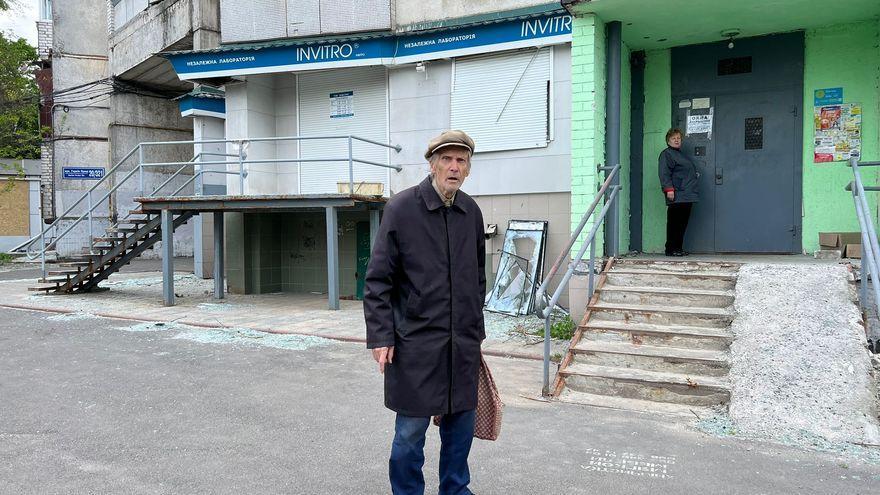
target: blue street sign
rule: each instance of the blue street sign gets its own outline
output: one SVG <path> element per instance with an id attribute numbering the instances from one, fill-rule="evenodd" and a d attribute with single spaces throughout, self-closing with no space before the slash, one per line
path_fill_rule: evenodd
<path id="1" fill-rule="evenodd" d="M 63 178 L 66 179 L 91 180 L 99 180 L 103 178 L 105 174 L 105 167 L 63 167 Z"/>

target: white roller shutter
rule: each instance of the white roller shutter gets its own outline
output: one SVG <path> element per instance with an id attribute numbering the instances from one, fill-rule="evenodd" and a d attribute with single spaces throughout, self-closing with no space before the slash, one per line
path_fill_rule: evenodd
<path id="1" fill-rule="evenodd" d="M 463 130 L 473 137 L 478 152 L 544 147 L 548 145 L 549 123 L 549 89 L 551 78 L 552 48 L 525 50 L 511 53 L 487 55 L 456 59 L 451 104 L 451 128 Z"/>
<path id="2" fill-rule="evenodd" d="M 387 84 L 386 68 L 382 67 L 365 67 L 299 74 L 299 89 L 300 135 L 307 136 L 334 135 L 353 135 L 384 143 L 388 143 Z M 301 194 L 337 193 L 337 182 L 349 182 L 348 162 L 331 162 L 303 163 L 300 169 Z M 348 139 L 302 141 L 300 158 L 348 157 Z M 389 193 L 389 169 L 377 166 L 354 163 L 354 183 L 371 182 L 384 184 L 385 195 Z M 354 157 L 384 164 L 389 164 L 389 154 L 386 148 L 354 140 Z M 344 95 L 350 92 L 350 111 L 341 112 L 339 106 L 333 106 L 331 95 Z"/>

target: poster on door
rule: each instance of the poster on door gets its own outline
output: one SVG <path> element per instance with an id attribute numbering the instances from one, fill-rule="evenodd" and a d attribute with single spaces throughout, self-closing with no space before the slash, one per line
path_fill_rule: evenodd
<path id="1" fill-rule="evenodd" d="M 861 126 L 862 118 L 861 105 L 857 103 L 847 103 L 849 104 L 823 105 L 814 107 L 814 163 L 823 163 L 837 161 L 843 161 L 860 156 L 861 140 Z"/>
<path id="2" fill-rule="evenodd" d="M 330 119 L 341 118 L 348 118 L 354 116 L 353 103 L 353 90 L 344 92 L 330 93 Z"/>

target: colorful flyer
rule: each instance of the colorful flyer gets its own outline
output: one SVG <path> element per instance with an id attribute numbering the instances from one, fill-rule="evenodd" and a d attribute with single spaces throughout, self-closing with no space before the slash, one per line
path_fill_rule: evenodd
<path id="1" fill-rule="evenodd" d="M 860 103 L 848 103 L 846 104 L 826 105 L 816 106 L 814 110 L 814 163 L 823 163 L 837 161 L 843 161 L 860 157 L 861 139 L 861 128 L 862 116 Z"/>

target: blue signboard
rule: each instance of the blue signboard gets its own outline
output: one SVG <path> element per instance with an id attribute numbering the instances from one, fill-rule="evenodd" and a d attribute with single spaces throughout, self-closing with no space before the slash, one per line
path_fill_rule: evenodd
<path id="1" fill-rule="evenodd" d="M 200 77 L 212 77 L 286 71 L 300 70 L 307 66 L 312 69 L 346 66 L 381 64 L 383 58 L 392 58 L 394 49 L 394 39 L 390 37 L 340 43 L 267 47 L 253 50 L 239 50 L 227 52 L 205 53 L 198 52 L 169 56 L 172 65 L 181 79 Z M 274 69 L 267 72 L 267 68 Z"/>
<path id="2" fill-rule="evenodd" d="M 63 167 L 63 178 L 68 179 L 91 180 L 98 180 L 103 178 L 105 174 L 105 167 Z"/>
<path id="3" fill-rule="evenodd" d="M 568 42 L 571 38 L 572 18 L 567 14 L 555 13 L 547 15 L 418 34 L 414 34 L 328 43 L 296 44 L 214 52 L 192 52 L 167 55 L 181 80 L 278 72 L 283 72 L 369 65 L 391 65 L 495 51 Z"/>
<path id="4" fill-rule="evenodd" d="M 818 106 L 838 104 L 843 104 L 843 87 L 837 87 L 835 88 L 827 88 L 815 90 L 814 95 L 814 106 Z"/>
<path id="5" fill-rule="evenodd" d="M 398 39 L 394 62 L 401 63 L 436 58 L 429 55 L 444 53 L 443 57 L 450 56 L 444 52 L 465 50 L 475 48 L 485 51 L 493 45 L 526 42 L 525 46 L 534 45 L 536 41 L 555 36 L 571 36 L 572 17 L 568 15 L 555 15 L 493 24 L 468 27 L 419 35 L 404 36 Z"/>
<path id="6" fill-rule="evenodd" d="M 222 118 L 225 116 L 225 99 L 221 97 L 201 97 L 188 95 L 180 99 L 179 103 L 179 107 L 182 116 L 208 116 Z"/>

